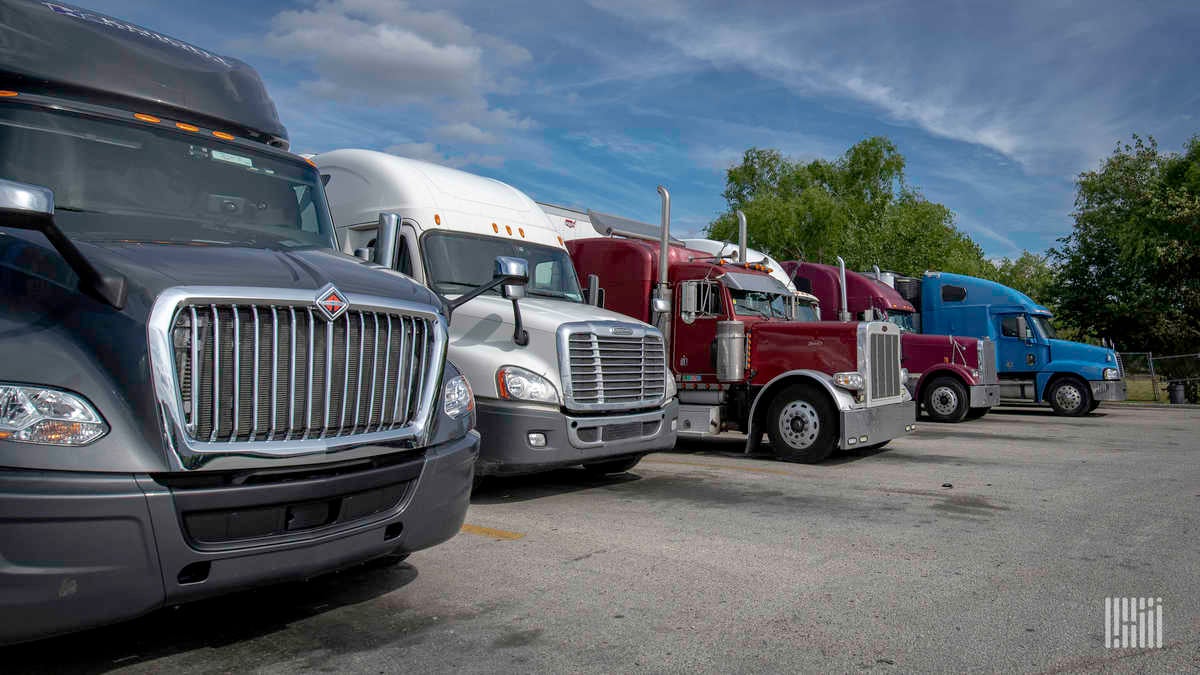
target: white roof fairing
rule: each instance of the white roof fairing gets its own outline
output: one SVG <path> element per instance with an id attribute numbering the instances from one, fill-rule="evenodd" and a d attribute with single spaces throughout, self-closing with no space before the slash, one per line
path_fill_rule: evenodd
<path id="1" fill-rule="evenodd" d="M 372 150 L 344 149 L 321 154 L 313 158 L 322 174 L 330 174 L 330 184 L 337 180 L 340 184 L 329 192 L 331 210 L 339 227 L 376 223 L 380 212 L 393 212 L 416 219 L 422 230 L 443 229 L 522 240 L 563 249 L 555 229 L 546 215 L 531 198 L 512 186 L 496 180 L 431 163 Z M 440 223 L 427 214 L 431 211 L 437 215 Z"/>

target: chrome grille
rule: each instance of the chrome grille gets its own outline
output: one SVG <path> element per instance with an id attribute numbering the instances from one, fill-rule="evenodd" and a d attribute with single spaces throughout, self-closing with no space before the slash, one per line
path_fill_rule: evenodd
<path id="1" fill-rule="evenodd" d="M 561 355 L 567 407 L 582 410 L 621 410 L 657 405 L 664 399 L 666 387 L 666 360 L 662 334 L 651 328 L 638 326 L 597 324 L 584 324 L 576 327 L 565 327 L 565 344 L 560 342 L 560 350 L 565 350 L 565 357 Z"/>
<path id="2" fill-rule="evenodd" d="M 873 331 L 869 327 L 868 331 L 869 401 L 899 397 L 904 384 L 900 379 L 901 338 L 899 332 L 886 333 Z"/>
<path id="3" fill-rule="evenodd" d="M 330 322 L 308 305 L 219 303 L 182 305 L 176 313 L 170 331 L 178 393 L 181 399 L 184 431 L 192 441 L 214 443 L 290 441 L 338 437 L 395 430 L 410 426 L 420 414 L 426 376 L 438 357 L 430 320 L 391 312 L 351 309 Z"/>
<path id="4" fill-rule="evenodd" d="M 995 384 L 999 382 L 996 365 L 996 345 L 991 339 L 982 339 L 979 344 L 979 358 L 981 378 L 981 383 L 986 384 Z"/>

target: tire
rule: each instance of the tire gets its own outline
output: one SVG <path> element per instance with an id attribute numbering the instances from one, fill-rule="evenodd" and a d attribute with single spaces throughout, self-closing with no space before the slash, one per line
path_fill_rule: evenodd
<path id="1" fill-rule="evenodd" d="M 934 377 L 923 389 L 922 396 L 922 402 L 926 413 L 932 421 L 942 423 L 956 423 L 962 421 L 970 411 L 968 392 L 965 386 L 955 378 L 947 376 Z"/>
<path id="2" fill-rule="evenodd" d="M 768 408 L 766 423 L 767 431 L 774 453 L 780 460 L 803 463 L 817 463 L 827 458 L 837 446 L 837 421 L 832 404 L 824 392 L 811 385 L 799 384 L 788 387 L 776 395 Z"/>
<path id="3" fill-rule="evenodd" d="M 1101 401 L 1093 399 L 1088 408 L 1088 413 L 1093 412 L 1101 405 Z"/>
<path id="4" fill-rule="evenodd" d="M 626 457 L 610 460 L 589 463 L 583 465 L 584 470 L 590 473 L 597 475 L 617 474 L 626 472 L 638 464 L 642 458 L 642 454 L 631 457 Z"/>
<path id="5" fill-rule="evenodd" d="M 1052 383 L 1048 389 L 1046 397 L 1057 415 L 1073 417 L 1080 416 L 1088 412 L 1093 401 L 1089 387 L 1076 377 L 1062 377 Z"/>
<path id="6" fill-rule="evenodd" d="M 966 415 L 965 420 L 976 420 L 985 416 L 991 409 L 987 407 L 982 407 L 978 408 L 970 408 Z"/>

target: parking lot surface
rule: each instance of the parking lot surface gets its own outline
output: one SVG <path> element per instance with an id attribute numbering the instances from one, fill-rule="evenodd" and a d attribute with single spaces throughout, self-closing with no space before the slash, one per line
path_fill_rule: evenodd
<path id="1" fill-rule="evenodd" d="M 577 470 L 492 481 L 476 493 L 464 532 L 447 544 L 415 554 L 403 564 L 363 566 L 303 583 L 278 586 L 163 611 L 128 623 L 0 651 L 4 671 L 257 672 L 736 671 L 1120 671 L 1175 672 L 1200 669 L 1200 416 L 1196 411 L 1106 406 L 1085 419 L 1058 419 L 1042 408 L 1003 408 L 974 423 L 921 426 L 919 432 L 872 453 L 846 453 L 813 467 L 741 455 L 737 442 L 691 443 L 647 458 L 628 474 L 596 480 Z M 1162 597 L 1164 645 L 1160 650 L 1104 649 L 1105 597 Z"/>

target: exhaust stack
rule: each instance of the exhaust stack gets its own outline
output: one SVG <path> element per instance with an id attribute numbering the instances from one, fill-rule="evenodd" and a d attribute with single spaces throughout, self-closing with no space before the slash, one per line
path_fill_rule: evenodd
<path id="1" fill-rule="evenodd" d="M 838 256 L 837 258 L 839 269 L 840 301 L 838 316 L 838 321 L 850 321 L 852 317 L 848 310 L 848 306 L 845 263 L 842 257 Z"/>
<path id="2" fill-rule="evenodd" d="M 747 220 L 743 211 L 739 209 L 736 212 L 738 223 L 738 244 L 739 246 L 738 251 L 739 255 L 738 262 L 744 266 L 747 262 L 747 243 L 748 235 Z"/>
<path id="3" fill-rule="evenodd" d="M 671 304 L 672 296 L 669 284 L 670 212 L 670 193 L 665 186 L 659 185 L 657 189 L 662 203 L 661 213 L 660 258 L 658 262 L 659 278 L 655 293 L 657 311 L 656 316 L 652 317 L 653 321 L 662 333 L 666 344 L 670 345 L 671 311 Z"/>
<path id="4" fill-rule="evenodd" d="M 880 268 L 876 265 L 873 264 L 872 266 L 874 274 L 876 280 L 882 280 Z"/>

